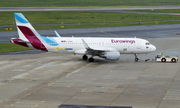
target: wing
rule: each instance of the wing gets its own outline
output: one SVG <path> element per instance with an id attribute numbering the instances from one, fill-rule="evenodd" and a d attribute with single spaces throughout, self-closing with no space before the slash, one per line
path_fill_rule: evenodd
<path id="1" fill-rule="evenodd" d="M 96 53 L 108 52 L 117 51 L 116 49 L 112 48 L 108 48 L 96 46 L 96 47 L 88 45 L 85 41 L 86 40 L 82 39 L 83 44 L 85 48 L 86 49 L 83 49 L 75 51 L 75 53 L 80 54 L 89 54 L 93 52 Z"/>
<path id="2" fill-rule="evenodd" d="M 96 46 L 96 47 L 93 46 L 89 46 L 84 40 L 83 38 L 82 41 L 85 47 L 85 49 L 89 50 L 100 51 L 107 52 L 114 51 L 118 51 L 116 49 L 112 48 L 108 48 Z"/>

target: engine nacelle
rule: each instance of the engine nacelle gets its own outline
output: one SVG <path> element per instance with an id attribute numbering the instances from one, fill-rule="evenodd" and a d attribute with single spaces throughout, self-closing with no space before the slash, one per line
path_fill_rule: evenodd
<path id="1" fill-rule="evenodd" d="M 119 60 L 120 56 L 120 53 L 118 52 L 106 52 L 103 54 L 99 56 L 108 60 Z"/>

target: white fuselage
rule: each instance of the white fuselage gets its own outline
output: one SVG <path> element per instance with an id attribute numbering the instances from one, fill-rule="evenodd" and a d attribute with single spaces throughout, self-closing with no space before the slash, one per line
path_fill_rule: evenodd
<path id="1" fill-rule="evenodd" d="M 48 51 L 53 52 L 69 52 L 74 53 L 79 50 L 85 49 L 85 47 L 83 44 L 82 39 L 86 42 L 89 47 L 98 48 L 105 48 L 110 51 L 117 51 L 121 53 L 122 54 L 135 54 L 148 53 L 152 52 L 156 50 L 156 47 L 148 42 L 147 40 L 136 38 L 93 38 L 73 37 L 53 37 L 53 38 L 56 41 L 52 42 L 46 42 L 46 44 L 45 45 L 48 50 Z"/>
<path id="2" fill-rule="evenodd" d="M 55 52 L 67 52 L 77 54 L 82 54 L 83 56 L 82 55 L 83 60 L 87 60 L 88 56 L 86 55 L 92 55 L 89 59 L 90 62 L 94 62 L 94 56 L 98 56 L 102 58 L 104 58 L 108 60 L 119 60 L 120 56 L 120 54 L 135 54 L 135 61 L 139 61 L 136 54 L 148 53 L 152 52 L 156 50 L 156 47 L 148 42 L 148 41 L 144 39 L 134 38 L 112 38 L 114 37 L 106 38 L 98 38 L 90 37 L 92 38 L 78 37 L 61 37 L 55 30 L 55 33 L 57 37 L 45 37 L 40 35 L 33 27 L 28 21 L 22 13 L 14 13 L 17 29 L 19 36 L 19 38 L 13 38 L 12 37 L 11 42 L 22 46 L 29 47 L 44 51 Z"/>

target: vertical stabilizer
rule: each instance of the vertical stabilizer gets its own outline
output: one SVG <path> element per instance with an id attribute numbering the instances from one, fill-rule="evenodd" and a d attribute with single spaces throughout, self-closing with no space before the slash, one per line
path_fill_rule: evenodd
<path id="1" fill-rule="evenodd" d="M 33 48 L 38 49 L 45 51 L 48 51 L 43 43 L 44 43 L 44 41 L 38 33 L 28 21 L 24 16 L 22 13 L 14 13 L 14 15 L 15 19 L 18 32 L 19 38 L 20 39 L 24 42 L 28 42 L 30 44 L 27 46 L 32 46 Z"/>

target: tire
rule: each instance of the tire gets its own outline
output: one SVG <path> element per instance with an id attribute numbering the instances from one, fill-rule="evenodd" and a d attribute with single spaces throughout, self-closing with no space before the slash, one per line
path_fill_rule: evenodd
<path id="1" fill-rule="evenodd" d="M 87 55 L 83 55 L 82 59 L 83 57 L 83 60 L 87 60 L 88 59 Z"/>
<path id="2" fill-rule="evenodd" d="M 166 62 L 166 60 L 167 59 L 163 58 L 162 57 L 161 62 Z"/>
<path id="3" fill-rule="evenodd" d="M 176 59 L 172 58 L 174 59 L 170 59 L 172 60 L 170 61 L 175 63 L 176 61 Z"/>
<path id="4" fill-rule="evenodd" d="M 135 58 L 136 63 L 139 59 L 137 58 Z"/>
<path id="5" fill-rule="evenodd" d="M 94 58 L 89 58 L 89 62 L 94 62 Z"/>

